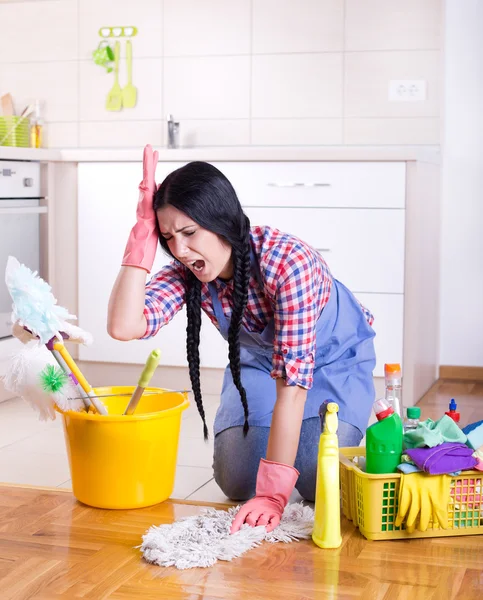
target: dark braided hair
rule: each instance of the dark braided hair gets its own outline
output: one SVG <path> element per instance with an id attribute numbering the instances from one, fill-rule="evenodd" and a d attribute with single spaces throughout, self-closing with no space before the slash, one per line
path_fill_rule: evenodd
<path id="1" fill-rule="evenodd" d="M 156 193 L 154 200 L 154 211 L 160 209 L 167 205 L 171 205 L 185 214 L 200 226 L 218 235 L 231 246 L 233 267 L 233 305 L 228 336 L 230 368 L 234 383 L 239 392 L 244 410 L 245 420 L 243 429 L 245 437 L 249 429 L 248 420 L 249 414 L 247 398 L 241 379 L 239 333 L 247 303 L 250 274 L 250 221 L 244 213 L 235 191 L 228 179 L 214 166 L 206 162 L 194 161 L 170 173 L 162 183 Z M 202 399 L 200 380 L 200 363 L 199 348 L 201 321 L 201 281 L 188 269 L 186 287 L 187 329 L 187 357 L 192 388 L 198 410 L 203 422 L 204 439 L 209 439 Z M 170 251 L 167 240 L 160 233 L 158 224 L 158 232 L 161 245 L 166 252 L 175 258 Z"/>

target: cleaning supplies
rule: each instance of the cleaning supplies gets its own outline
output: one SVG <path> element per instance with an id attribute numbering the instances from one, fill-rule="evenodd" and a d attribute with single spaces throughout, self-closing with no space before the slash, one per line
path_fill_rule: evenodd
<path id="1" fill-rule="evenodd" d="M 483 420 L 467 425 L 463 430 L 463 431 L 467 438 L 466 444 L 475 450 L 480 449 L 483 445 Z"/>
<path id="2" fill-rule="evenodd" d="M 374 402 L 374 410 L 378 421 L 366 429 L 366 472 L 374 474 L 383 474 L 396 472 L 397 468 L 401 461 L 403 436 L 403 429 L 402 422 L 398 414 L 394 410 L 383 398 Z"/>
<path id="3" fill-rule="evenodd" d="M 384 367 L 385 377 L 385 398 L 388 405 L 392 406 L 394 412 L 398 414 L 401 420 L 403 419 L 402 392 L 402 380 L 401 367 L 399 363 L 391 364 L 386 363 Z"/>
<path id="4" fill-rule="evenodd" d="M 435 447 L 445 442 L 458 443 L 467 443 L 467 437 L 453 420 L 448 415 L 444 415 L 439 420 L 435 422 L 430 419 L 420 422 L 417 428 L 405 432 L 403 438 L 404 448 Z"/>
<path id="5" fill-rule="evenodd" d="M 159 349 L 155 349 L 150 353 L 145 366 L 141 374 L 140 378 L 126 409 L 123 415 L 132 415 L 135 411 L 138 404 L 144 392 L 144 390 L 148 385 L 160 361 L 161 352 Z"/>
<path id="6" fill-rule="evenodd" d="M 452 418 L 457 424 L 460 420 L 460 413 L 456 410 L 457 406 L 456 402 L 454 398 L 452 398 L 449 404 L 449 409 L 445 414 Z"/>
<path id="7" fill-rule="evenodd" d="M 417 524 L 420 531 L 426 531 L 431 521 L 434 527 L 438 525 L 445 530 L 448 526 L 448 513 L 447 509 L 450 496 L 450 489 L 451 477 L 446 475 L 432 477 L 422 473 L 414 473 L 407 475 L 401 475 L 398 504 L 398 512 L 394 526 L 399 527 L 405 521 L 407 533 L 413 533 Z"/>
<path id="8" fill-rule="evenodd" d="M 43 145 L 43 120 L 40 114 L 40 101 L 36 99 L 33 118 L 31 119 L 30 132 L 30 148 L 41 148 Z"/>
<path id="9" fill-rule="evenodd" d="M 463 443 L 450 443 L 446 442 L 432 448 L 414 448 L 406 450 L 406 453 L 415 464 L 422 470 L 432 475 L 451 474 L 459 471 L 472 469 L 478 464 L 478 459 L 473 456 L 473 450 Z"/>
<path id="10" fill-rule="evenodd" d="M 419 425 L 421 413 L 421 409 L 415 406 L 413 407 L 408 407 L 406 412 L 407 416 L 404 422 L 404 432 L 416 429 Z"/>
<path id="11" fill-rule="evenodd" d="M 340 523 L 339 462 L 339 455 L 337 431 L 338 427 L 337 413 L 339 408 L 335 402 L 325 402 L 319 412 L 322 421 L 322 415 L 326 407 L 323 430 L 320 436 L 319 445 L 314 524 L 312 539 L 316 545 L 322 548 L 338 548 L 342 543 Z"/>

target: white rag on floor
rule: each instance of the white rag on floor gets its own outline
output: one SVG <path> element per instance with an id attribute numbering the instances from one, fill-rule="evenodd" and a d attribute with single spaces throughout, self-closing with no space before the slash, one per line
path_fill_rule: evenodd
<path id="1" fill-rule="evenodd" d="M 229 508 L 227 511 L 210 508 L 203 509 L 199 515 L 183 518 L 174 523 L 151 527 L 143 537 L 143 543 L 140 547 L 146 561 L 164 567 L 174 566 L 179 569 L 186 569 L 196 567 L 208 567 L 213 565 L 219 560 L 230 561 L 265 541 L 271 543 L 283 542 L 287 543 L 310 538 L 313 530 L 314 510 L 301 502 L 287 505 L 280 523 L 272 532 L 267 533 L 264 526 L 254 527 L 243 525 L 241 529 L 232 535 L 229 533 L 234 518 L 241 506 Z"/>

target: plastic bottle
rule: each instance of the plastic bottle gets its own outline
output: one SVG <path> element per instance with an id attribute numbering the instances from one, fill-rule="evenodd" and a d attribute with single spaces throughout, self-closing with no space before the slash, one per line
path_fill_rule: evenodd
<path id="1" fill-rule="evenodd" d="M 452 418 L 457 424 L 460 420 L 460 413 L 456 410 L 457 406 L 456 402 L 454 398 L 452 398 L 449 404 L 449 411 L 446 411 L 445 414 Z"/>
<path id="2" fill-rule="evenodd" d="M 404 422 L 404 431 L 415 430 L 418 426 L 420 421 L 421 411 L 420 407 L 415 406 L 407 408 L 407 416 Z"/>
<path id="3" fill-rule="evenodd" d="M 378 421 L 366 429 L 366 472 L 374 474 L 384 474 L 396 472 L 397 467 L 401 461 L 403 441 L 403 428 L 401 419 L 391 406 L 383 398 L 374 402 L 374 410 Z"/>
<path id="4" fill-rule="evenodd" d="M 314 524 L 312 539 L 316 545 L 322 548 L 338 548 L 342 543 L 340 519 L 339 470 L 339 452 L 337 432 L 338 426 L 338 419 L 337 414 L 339 407 L 335 402 L 326 402 L 320 407 L 319 414 L 322 424 L 322 432 L 319 439 L 319 446 L 315 505 Z"/>
<path id="5" fill-rule="evenodd" d="M 388 403 L 394 410 L 394 412 L 398 414 L 402 421 L 404 415 L 402 401 L 402 373 L 400 364 L 396 363 L 394 364 L 385 364 L 384 370 L 385 372 L 385 398 Z"/>
<path id="6" fill-rule="evenodd" d="M 30 134 L 30 148 L 41 148 L 43 144 L 43 120 L 40 115 L 40 104 L 39 100 L 35 100 L 35 110 L 33 118 L 31 119 Z"/>

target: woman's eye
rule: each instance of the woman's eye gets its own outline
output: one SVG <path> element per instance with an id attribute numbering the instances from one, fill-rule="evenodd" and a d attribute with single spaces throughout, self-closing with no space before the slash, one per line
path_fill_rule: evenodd
<path id="1" fill-rule="evenodd" d="M 190 232 L 185 232 L 185 235 L 188 236 L 192 236 L 195 232 L 196 231 L 192 231 Z"/>

